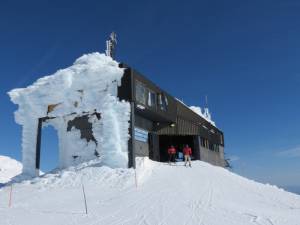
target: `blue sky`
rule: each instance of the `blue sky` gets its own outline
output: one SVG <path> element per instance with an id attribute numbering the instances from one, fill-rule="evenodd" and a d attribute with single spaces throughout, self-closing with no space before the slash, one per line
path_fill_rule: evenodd
<path id="1" fill-rule="evenodd" d="M 106 38 L 112 30 L 118 33 L 117 60 L 127 63 L 161 86 L 171 94 L 183 100 L 186 104 L 204 106 L 204 95 L 208 95 L 208 103 L 214 119 L 225 135 L 226 152 L 233 160 L 234 171 L 253 179 L 283 186 L 300 186 L 300 121 L 299 117 L 300 113 L 300 2 L 295 0 L 273 1 L 174 1 L 27 1 L 0 1 L 0 84 L 1 118 L 0 154 L 8 155 L 20 160 L 21 156 L 21 127 L 14 122 L 13 113 L 17 107 L 10 102 L 6 92 L 14 88 L 27 86 L 38 78 L 70 65 L 73 61 L 84 53 L 104 51 Z M 42 167 L 46 170 L 54 165 L 57 154 L 57 139 L 53 130 L 47 127 L 43 138 Z"/>

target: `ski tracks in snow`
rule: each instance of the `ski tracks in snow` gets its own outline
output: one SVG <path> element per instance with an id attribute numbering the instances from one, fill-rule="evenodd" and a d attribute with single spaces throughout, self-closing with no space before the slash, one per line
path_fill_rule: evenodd
<path id="1" fill-rule="evenodd" d="M 268 218 L 264 218 L 259 216 L 247 213 L 243 214 L 249 217 L 251 222 L 258 225 L 275 225 L 272 221 L 272 220 Z"/>
<path id="2" fill-rule="evenodd" d="M 8 195 L 5 188 L 0 191 L 2 203 L 0 210 L 0 224 L 9 225 L 29 224 L 34 225 L 44 224 L 85 225 L 222 225 L 226 224 L 235 225 L 299 225 L 299 203 L 296 197 L 284 192 L 273 190 L 269 188 L 264 188 L 251 182 L 240 179 L 236 176 L 229 176 L 229 173 L 221 171 L 204 164 L 195 165 L 192 169 L 179 166 L 159 165 L 152 170 L 152 175 L 148 177 L 136 187 L 132 176 L 120 177 L 114 182 L 109 180 L 105 183 L 101 181 L 85 182 L 86 194 L 88 206 L 88 215 L 85 215 L 81 189 L 76 186 L 72 187 L 58 187 L 39 190 L 39 186 L 25 185 L 16 186 L 13 198 L 13 208 L 6 208 Z M 131 181 L 127 185 L 119 186 L 120 181 Z"/>
<path id="3" fill-rule="evenodd" d="M 204 190 L 200 196 L 200 197 L 195 200 L 191 201 L 190 205 L 189 203 L 189 207 L 191 210 L 191 215 L 190 219 L 186 220 L 187 221 L 183 224 L 185 225 L 196 224 L 202 225 L 205 218 L 206 213 L 209 211 L 212 206 L 213 192 L 213 187 L 211 183 L 212 182 L 209 182 Z"/>

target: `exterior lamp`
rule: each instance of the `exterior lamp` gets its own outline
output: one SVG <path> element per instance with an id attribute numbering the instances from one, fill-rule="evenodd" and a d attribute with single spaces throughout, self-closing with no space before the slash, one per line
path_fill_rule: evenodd
<path id="1" fill-rule="evenodd" d="M 175 123 L 171 123 L 170 126 L 171 127 L 175 127 Z"/>

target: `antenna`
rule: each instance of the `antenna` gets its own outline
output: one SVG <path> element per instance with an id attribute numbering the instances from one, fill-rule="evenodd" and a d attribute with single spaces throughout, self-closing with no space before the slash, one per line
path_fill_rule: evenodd
<path id="1" fill-rule="evenodd" d="M 117 36 L 115 32 L 112 32 L 109 37 L 109 40 L 106 41 L 106 55 L 111 57 L 113 60 L 115 56 L 115 50 L 117 42 L 117 40 L 116 36 Z"/>
<path id="2" fill-rule="evenodd" d="M 205 95 L 205 108 L 208 108 L 208 97 L 209 96 Z"/>

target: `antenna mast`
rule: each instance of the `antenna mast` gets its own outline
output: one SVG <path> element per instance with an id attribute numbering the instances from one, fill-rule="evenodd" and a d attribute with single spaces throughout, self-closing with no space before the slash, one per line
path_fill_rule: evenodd
<path id="1" fill-rule="evenodd" d="M 205 95 L 205 108 L 208 108 L 208 97 L 209 96 Z"/>
<path id="2" fill-rule="evenodd" d="M 117 42 L 116 33 L 114 32 L 113 31 L 110 35 L 109 40 L 106 41 L 106 55 L 111 57 L 113 60 L 115 56 L 115 50 Z"/>

